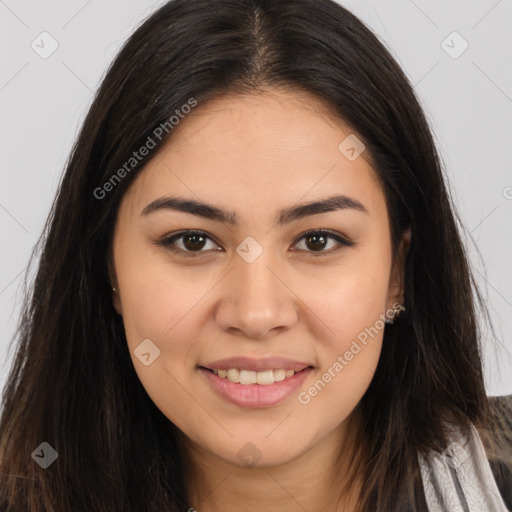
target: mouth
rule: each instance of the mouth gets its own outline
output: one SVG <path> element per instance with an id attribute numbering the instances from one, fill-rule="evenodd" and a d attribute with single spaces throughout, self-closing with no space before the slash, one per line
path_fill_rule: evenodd
<path id="1" fill-rule="evenodd" d="M 292 378 L 297 374 L 301 373 L 309 369 L 313 369 L 313 366 L 309 365 L 300 370 L 287 369 L 283 368 L 276 368 L 260 371 L 256 371 L 240 368 L 214 369 L 201 366 L 199 368 L 210 372 L 222 379 L 224 379 L 232 383 L 244 385 L 251 385 L 255 384 L 263 386 L 267 386 Z"/>
<path id="2" fill-rule="evenodd" d="M 205 377 L 206 383 L 214 393 L 215 396 L 229 403 L 245 408 L 263 408 L 277 405 L 295 392 L 315 370 L 314 366 L 309 365 L 297 371 L 283 368 L 275 368 L 257 371 L 240 368 L 219 369 L 202 366 L 197 367 L 198 372 Z"/>

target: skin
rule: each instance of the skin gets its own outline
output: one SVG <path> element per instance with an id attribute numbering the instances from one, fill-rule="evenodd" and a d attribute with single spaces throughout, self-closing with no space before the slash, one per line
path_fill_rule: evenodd
<path id="1" fill-rule="evenodd" d="M 306 93 L 287 89 L 269 89 L 261 94 L 221 98 L 199 105 L 174 128 L 172 137 L 136 178 L 122 200 L 115 228 L 111 272 L 114 306 L 123 319 L 132 361 L 142 384 L 155 404 L 181 431 L 183 453 L 190 467 L 186 482 L 192 504 L 199 512 L 280 510 L 295 511 L 353 510 L 361 482 L 336 506 L 340 488 L 349 473 L 346 457 L 354 443 L 359 417 L 355 408 L 372 380 L 381 351 L 383 328 L 378 332 L 308 404 L 299 403 L 297 394 L 310 388 L 366 328 L 379 324 L 378 320 L 396 302 L 403 303 L 403 265 L 392 265 L 390 229 L 384 194 L 365 152 L 353 162 L 346 158 L 337 147 L 352 131 L 343 121 L 328 114 L 321 101 Z M 252 409 L 243 408 L 220 398 L 197 368 L 201 363 L 238 355 L 258 357 L 278 355 L 309 363 L 316 368 L 299 390 L 275 406 Z M 158 197 L 174 195 L 200 200 L 238 213 L 238 227 L 172 210 L 162 210 L 141 217 L 142 209 Z M 316 214 L 281 227 L 275 222 L 278 210 L 329 196 L 339 192 L 359 200 L 369 213 L 346 209 Z M 188 252 L 203 251 L 198 258 L 174 253 L 156 243 L 168 235 L 196 228 L 210 237 L 202 248 L 197 244 Z M 302 234 L 323 227 L 355 242 L 350 248 L 328 238 L 321 256 Z M 161 354 L 147 367 L 133 353 L 143 339 L 151 339 Z M 249 264 L 235 250 L 248 235 L 255 239 L 264 252 Z M 250 441 L 262 454 L 256 464 L 248 468 L 236 454 Z M 407 252 L 411 233 L 405 232 L 400 249 L 402 256 Z M 177 239 L 175 246 L 186 252 L 186 238 Z"/>

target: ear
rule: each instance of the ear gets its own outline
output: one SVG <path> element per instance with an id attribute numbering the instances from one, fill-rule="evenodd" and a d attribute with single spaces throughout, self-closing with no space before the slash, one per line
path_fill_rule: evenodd
<path id="1" fill-rule="evenodd" d="M 112 289 L 112 300 L 113 306 L 116 310 L 118 314 L 122 316 L 122 307 L 120 297 L 119 287 L 116 274 L 115 269 L 113 262 L 113 254 L 112 247 L 110 247 L 108 253 L 107 259 L 107 263 L 109 279 L 112 288 L 115 288 L 115 291 Z"/>
<path id="2" fill-rule="evenodd" d="M 404 304 L 405 267 L 405 260 L 410 248 L 411 238 L 411 229 L 409 226 L 403 233 L 400 242 L 397 256 L 392 269 L 388 291 L 388 307 L 392 309 L 394 303 Z"/>

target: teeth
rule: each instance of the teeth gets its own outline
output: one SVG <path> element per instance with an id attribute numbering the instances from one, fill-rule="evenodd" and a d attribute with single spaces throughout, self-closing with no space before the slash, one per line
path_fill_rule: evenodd
<path id="1" fill-rule="evenodd" d="M 274 381 L 277 382 L 284 380 L 286 377 L 286 370 L 282 369 L 277 369 L 273 371 Z"/>
<path id="2" fill-rule="evenodd" d="M 242 384 L 255 384 L 257 380 L 256 377 L 256 372 L 254 371 L 241 370 L 239 374 L 239 382 Z"/>
<path id="3" fill-rule="evenodd" d="M 227 372 L 227 379 L 232 382 L 238 383 L 239 381 L 239 375 L 240 373 L 238 369 L 228 369 Z"/>
<path id="4" fill-rule="evenodd" d="M 250 372 L 255 374 L 256 383 L 262 385 L 268 385 L 274 383 L 275 379 L 274 378 L 274 374 L 272 370 L 266 370 L 268 371 L 258 372 Z"/>
<path id="5" fill-rule="evenodd" d="M 223 370 L 212 370 L 215 374 L 222 378 L 227 378 L 230 382 L 244 384 L 242 385 L 254 384 L 267 385 L 282 381 L 286 378 L 292 377 L 296 372 L 293 370 L 278 369 L 261 371 L 261 372 L 252 371 L 241 369 L 243 370 L 233 369 Z"/>

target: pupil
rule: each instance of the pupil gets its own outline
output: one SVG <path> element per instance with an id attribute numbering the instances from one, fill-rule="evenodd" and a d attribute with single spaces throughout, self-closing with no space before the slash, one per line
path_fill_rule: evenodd
<path id="1" fill-rule="evenodd" d="M 325 237 L 322 235 L 312 235 L 307 238 L 307 242 L 308 244 L 310 240 L 321 240 L 321 246 L 317 245 L 313 245 L 313 249 L 315 250 L 322 249 L 325 247 Z"/>
<path id="2" fill-rule="evenodd" d="M 203 236 L 199 234 L 189 234 L 184 237 L 184 246 L 188 249 L 201 249 L 204 245 L 205 240 Z M 202 241 L 202 244 L 199 248 L 197 244 L 197 239 L 200 239 L 201 242 L 198 242 L 201 244 Z M 189 243 L 190 239 L 194 240 L 195 238 L 195 242 Z"/>

